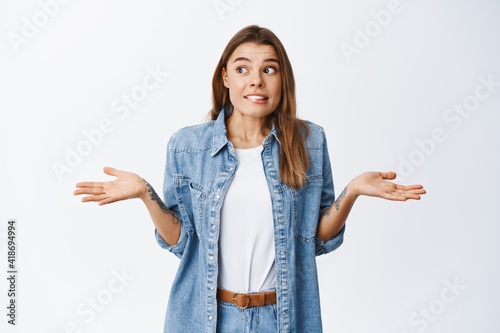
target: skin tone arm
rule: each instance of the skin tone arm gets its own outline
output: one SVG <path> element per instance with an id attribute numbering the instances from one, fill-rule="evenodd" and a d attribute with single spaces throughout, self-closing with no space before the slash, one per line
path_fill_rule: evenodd
<path id="1" fill-rule="evenodd" d="M 142 200 L 146 206 L 157 230 L 162 239 L 169 245 L 177 244 L 180 235 L 181 227 L 179 219 L 174 212 L 168 209 L 150 184 L 142 178 L 136 174 L 108 167 L 106 167 L 102 170 L 107 174 L 117 177 L 115 181 L 101 182 L 82 182 L 75 184 L 78 189 L 73 192 L 73 195 L 88 194 L 80 200 L 83 202 L 98 202 L 99 206 L 127 199 L 138 198 Z"/>
<path id="2" fill-rule="evenodd" d="M 331 207 L 325 210 L 318 225 L 316 237 L 325 242 L 333 238 L 338 235 L 344 225 L 354 203 L 360 195 L 372 196 L 390 200 L 403 201 L 410 199 L 420 200 L 420 196 L 426 193 L 421 184 L 405 186 L 386 181 L 389 179 L 395 179 L 397 175 L 393 172 L 365 172 L 355 178 L 345 187 Z"/>

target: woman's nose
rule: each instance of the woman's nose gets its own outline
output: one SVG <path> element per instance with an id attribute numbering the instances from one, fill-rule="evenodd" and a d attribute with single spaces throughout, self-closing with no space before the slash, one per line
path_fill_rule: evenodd
<path id="1" fill-rule="evenodd" d="M 256 86 L 261 87 L 263 86 L 263 81 L 261 76 L 260 73 L 256 73 L 258 74 L 254 74 L 251 78 L 251 85 L 252 87 Z"/>

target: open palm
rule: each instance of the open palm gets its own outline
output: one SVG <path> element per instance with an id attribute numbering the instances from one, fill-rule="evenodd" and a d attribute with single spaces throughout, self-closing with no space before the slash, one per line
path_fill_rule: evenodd
<path id="1" fill-rule="evenodd" d="M 97 201 L 99 205 L 102 205 L 128 199 L 141 197 L 146 191 L 146 181 L 135 173 L 119 170 L 109 167 L 105 167 L 103 170 L 106 174 L 117 177 L 115 181 L 99 182 L 80 182 L 75 185 L 78 189 L 73 192 L 74 195 L 86 194 L 89 195 L 81 199 L 82 202 L 93 202 Z"/>
<path id="2" fill-rule="evenodd" d="M 422 185 L 418 184 L 405 186 L 386 181 L 389 179 L 396 179 L 396 173 L 392 172 L 365 172 L 353 179 L 353 182 L 356 186 L 358 194 L 362 195 L 378 197 L 390 200 L 405 201 L 408 199 L 412 199 L 419 200 L 421 195 L 426 193 Z"/>

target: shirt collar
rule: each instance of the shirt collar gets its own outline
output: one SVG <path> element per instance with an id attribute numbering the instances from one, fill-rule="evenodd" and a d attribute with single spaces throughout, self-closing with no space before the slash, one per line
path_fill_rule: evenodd
<path id="1" fill-rule="evenodd" d="M 226 117 L 225 116 L 225 109 L 222 109 L 219 114 L 214 124 L 213 129 L 213 138 L 212 151 L 211 156 L 216 155 L 219 150 L 226 144 L 228 143 L 227 132 L 225 122 Z M 271 131 L 269 135 L 265 139 L 264 141 L 265 143 L 272 134 L 281 146 L 281 142 L 279 140 L 278 135 L 273 122 Z"/>

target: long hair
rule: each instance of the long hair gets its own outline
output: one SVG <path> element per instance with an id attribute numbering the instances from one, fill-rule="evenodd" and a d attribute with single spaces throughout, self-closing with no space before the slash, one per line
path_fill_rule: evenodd
<path id="1" fill-rule="evenodd" d="M 229 89 L 224 86 L 222 76 L 222 68 L 227 69 L 227 63 L 234 50 L 240 45 L 247 42 L 252 42 L 261 45 L 269 45 L 273 46 L 278 56 L 280 68 L 282 87 L 281 101 L 276 109 L 268 117 L 268 125 L 273 122 L 281 143 L 280 162 L 280 171 L 279 175 L 280 181 L 296 189 L 303 186 L 306 181 L 306 173 L 309 168 L 310 163 L 304 142 L 309 133 L 309 126 L 305 121 L 297 118 L 296 113 L 295 82 L 292 67 L 284 47 L 276 35 L 268 29 L 253 24 L 242 29 L 234 35 L 227 45 L 215 70 L 212 82 L 212 94 L 213 106 L 207 116 L 208 120 L 216 120 L 221 110 L 229 107 L 233 109 L 229 95 Z M 301 127 L 305 130 L 305 138 L 301 134 Z"/>

